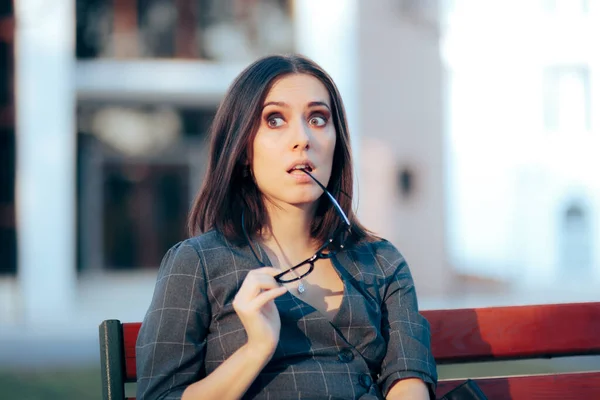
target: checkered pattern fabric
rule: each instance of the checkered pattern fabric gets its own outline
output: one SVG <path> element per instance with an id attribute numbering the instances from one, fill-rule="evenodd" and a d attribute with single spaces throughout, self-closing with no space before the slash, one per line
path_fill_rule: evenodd
<path id="1" fill-rule="evenodd" d="M 343 280 L 345 292 L 338 312 L 331 320 L 290 292 L 275 300 L 282 322 L 279 344 L 275 354 L 245 394 L 244 398 L 265 399 L 382 399 L 392 383 L 399 379 L 417 377 L 426 382 L 433 394 L 437 380 L 435 361 L 431 353 L 429 324 L 419 313 L 413 280 L 405 260 L 391 243 L 384 240 L 374 243 L 360 243 L 338 254 L 331 261 Z M 142 324 L 137 344 L 137 399 L 179 399 L 187 386 L 211 373 L 246 341 L 246 333 L 232 306 L 233 299 L 248 271 L 258 267 L 249 247 L 235 247 L 215 230 L 179 243 L 168 251 L 161 264 L 152 301 Z M 261 248 L 259 256 L 267 265 L 272 265 Z"/>

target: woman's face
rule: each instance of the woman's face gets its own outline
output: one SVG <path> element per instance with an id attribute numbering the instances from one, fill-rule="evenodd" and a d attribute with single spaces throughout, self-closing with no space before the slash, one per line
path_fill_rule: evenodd
<path id="1" fill-rule="evenodd" d="M 313 204 L 323 193 L 310 177 L 296 168 L 308 168 L 309 172 L 326 187 L 330 178 L 336 141 L 336 132 L 332 118 L 331 103 L 328 91 L 318 79 L 308 74 L 290 74 L 281 78 L 274 83 L 263 104 L 260 125 L 253 143 L 252 171 L 257 185 L 266 200 L 283 206 L 287 204 L 305 206 Z"/>

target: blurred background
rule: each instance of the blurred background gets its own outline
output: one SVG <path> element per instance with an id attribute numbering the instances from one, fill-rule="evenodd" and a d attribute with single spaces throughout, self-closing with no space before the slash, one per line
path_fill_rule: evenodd
<path id="1" fill-rule="evenodd" d="M 349 116 L 356 165 L 357 211 L 363 223 L 395 244 L 411 264 L 422 309 L 593 301 L 600 301 L 600 78 L 600 3 L 593 0 L 1 0 L 0 5 L 0 398 L 34 399 L 100 399 L 98 326 L 102 320 L 141 321 L 149 304 L 158 266 L 167 248 L 186 237 L 185 222 L 192 198 L 201 184 L 207 157 L 207 131 L 219 102 L 234 77 L 253 60 L 265 54 L 299 52 L 321 63 L 339 85 Z M 477 365 L 469 369 L 440 368 L 441 377 L 493 373 L 568 370 L 574 366 L 600 370 L 599 358 L 541 362 Z"/>

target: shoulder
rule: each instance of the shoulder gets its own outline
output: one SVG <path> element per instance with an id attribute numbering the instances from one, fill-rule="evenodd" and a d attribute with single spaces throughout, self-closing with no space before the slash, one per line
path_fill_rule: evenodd
<path id="1" fill-rule="evenodd" d="M 380 270 L 382 275 L 388 275 L 393 272 L 401 265 L 405 264 L 405 260 L 403 256 L 396 246 L 389 241 L 383 238 L 378 238 L 371 241 L 362 241 L 354 245 L 350 251 L 350 252 L 355 260 L 363 260 L 362 264 L 371 259 L 375 267 Z"/>
<path id="2" fill-rule="evenodd" d="M 197 275 L 202 266 L 206 261 L 206 256 L 205 252 L 219 248 L 226 250 L 227 246 L 222 237 L 215 231 L 210 231 L 181 241 L 172 246 L 165 254 L 161 263 L 159 275 L 186 274 L 192 274 Z"/>
<path id="3" fill-rule="evenodd" d="M 404 257 L 395 245 L 385 239 L 381 239 L 377 241 L 370 243 L 373 252 L 376 258 L 381 265 L 384 269 L 391 268 L 396 268 L 400 264 L 406 263 Z"/>
<path id="4" fill-rule="evenodd" d="M 222 249 L 223 250 L 228 250 L 231 246 L 227 241 L 225 237 L 216 230 L 211 230 L 206 232 L 188 239 L 183 242 L 188 244 L 192 246 L 200 252 Z"/>
<path id="5" fill-rule="evenodd" d="M 185 265 L 181 265 L 181 268 L 187 269 L 194 268 L 194 275 L 202 274 L 204 278 L 208 281 L 227 276 L 233 274 L 237 277 L 243 277 L 248 270 L 255 268 L 257 264 L 248 246 L 239 246 L 230 241 L 221 233 L 215 230 L 210 230 L 200 235 L 189 238 L 177 244 L 171 248 L 167 254 L 171 253 L 179 260 L 183 260 Z"/>
<path id="6" fill-rule="evenodd" d="M 219 265 L 232 263 L 243 263 L 248 256 L 248 246 L 239 246 L 230 241 L 221 233 L 215 230 L 211 230 L 198 236 L 190 238 L 186 242 L 193 246 L 197 251 L 204 264 L 208 266 L 215 264 Z"/>
<path id="7" fill-rule="evenodd" d="M 393 244 L 385 239 L 378 238 L 374 240 L 364 240 L 353 244 L 346 249 L 346 251 L 341 252 L 337 258 L 341 265 L 359 285 L 363 290 L 370 293 L 374 298 L 383 299 L 390 283 L 398 277 L 406 267 L 403 256 Z"/>

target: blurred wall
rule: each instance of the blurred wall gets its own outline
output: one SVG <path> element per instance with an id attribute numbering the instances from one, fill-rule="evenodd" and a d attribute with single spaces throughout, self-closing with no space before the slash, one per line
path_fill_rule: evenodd
<path id="1" fill-rule="evenodd" d="M 454 267 L 463 273 L 500 279 L 519 289 L 520 293 L 546 293 L 532 302 L 573 298 L 586 299 L 596 292 L 600 281 L 600 189 L 597 173 L 600 163 L 596 153 L 599 145 L 598 124 L 600 105 L 598 101 L 600 61 L 597 45 L 599 34 L 600 8 L 597 2 L 573 1 L 530 2 L 485 0 L 478 2 L 452 2 L 445 15 L 441 50 L 448 83 L 447 109 L 448 199 L 448 258 Z"/>
<path id="2" fill-rule="evenodd" d="M 444 84 L 439 48 L 439 30 L 437 26 L 437 7 L 417 6 L 413 8 L 402 7 L 402 2 L 384 0 L 375 2 L 360 1 L 359 70 L 359 85 L 362 168 L 359 186 L 360 214 L 366 224 L 395 244 L 407 259 L 414 277 L 418 293 L 430 297 L 443 297 L 448 290 L 450 275 L 446 262 L 446 240 L 445 217 L 446 192 L 444 184 L 445 165 L 442 97 Z"/>

